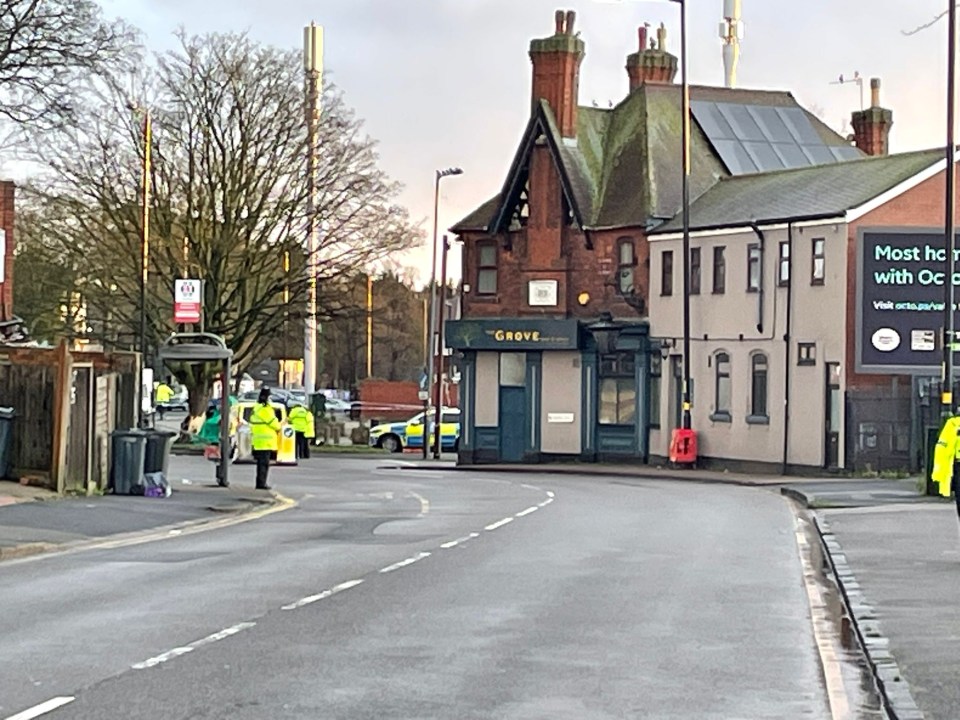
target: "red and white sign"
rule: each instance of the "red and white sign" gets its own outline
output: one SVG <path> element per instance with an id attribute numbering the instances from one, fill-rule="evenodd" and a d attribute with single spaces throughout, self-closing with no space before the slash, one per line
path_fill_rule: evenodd
<path id="1" fill-rule="evenodd" d="M 175 284 L 174 322 L 178 324 L 199 323 L 201 318 L 202 282 L 197 279 L 176 279 Z"/>

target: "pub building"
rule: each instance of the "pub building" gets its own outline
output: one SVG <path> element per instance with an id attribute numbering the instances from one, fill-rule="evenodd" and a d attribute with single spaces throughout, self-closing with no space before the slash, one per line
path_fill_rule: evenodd
<path id="1" fill-rule="evenodd" d="M 700 465 L 781 472 L 919 467 L 936 414 L 935 383 L 942 320 L 936 313 L 910 310 L 939 299 L 943 289 L 907 280 L 941 267 L 932 248 L 941 243 L 945 150 L 888 154 L 892 112 L 880 106 L 880 82 L 871 81 L 871 107 L 852 114 L 852 136 L 839 135 L 799 104 L 790 92 L 691 86 L 690 290 L 692 424 L 698 439 Z M 578 105 L 579 69 L 586 49 L 572 12 L 556 12 L 554 35 L 531 41 L 532 90 L 530 115 L 500 192 L 450 229 L 464 242 L 462 319 L 446 323 L 446 343 L 455 353 L 461 376 L 460 464 L 573 460 L 662 464 L 667 459 L 672 432 L 680 423 L 682 358 L 681 88 L 675 83 L 678 59 L 667 50 L 667 30 L 662 25 L 652 39 L 640 28 L 638 49 L 626 57 L 627 95 L 610 109 Z M 887 267 L 878 258 L 902 258 Z"/>

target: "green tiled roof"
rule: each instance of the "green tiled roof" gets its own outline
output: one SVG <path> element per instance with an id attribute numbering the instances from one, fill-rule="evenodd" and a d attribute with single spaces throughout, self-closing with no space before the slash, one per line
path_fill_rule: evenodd
<path id="1" fill-rule="evenodd" d="M 762 223 L 804 218 L 841 216 L 848 210 L 861 206 L 935 164 L 944 157 L 944 150 L 936 149 L 879 157 L 872 157 L 833 164 L 725 178 L 692 203 L 690 210 L 690 229 L 711 229 L 743 226 L 753 222 Z M 682 217 L 678 216 L 655 230 L 653 234 L 682 231 Z"/>
<path id="2" fill-rule="evenodd" d="M 582 107 L 578 108 L 577 137 L 575 141 L 560 137 L 551 107 L 543 100 L 539 103 L 512 165 L 511 174 L 521 172 L 534 135 L 543 129 L 559 157 L 561 175 L 579 220 L 585 229 L 652 225 L 675 216 L 681 205 L 682 169 L 682 99 L 680 86 L 644 84 L 630 94 L 618 105 L 609 109 Z M 691 197 L 698 197 L 729 173 L 695 120 L 691 122 Z M 783 107 L 799 107 L 791 93 L 691 86 L 691 101 L 699 100 Z M 506 194 L 513 186 L 509 177 L 500 195 L 482 206 L 452 228 L 455 233 L 465 230 L 485 230 L 499 214 L 501 200 L 510 201 Z M 848 145 L 847 141 L 808 113 L 815 129 L 828 145 Z"/>

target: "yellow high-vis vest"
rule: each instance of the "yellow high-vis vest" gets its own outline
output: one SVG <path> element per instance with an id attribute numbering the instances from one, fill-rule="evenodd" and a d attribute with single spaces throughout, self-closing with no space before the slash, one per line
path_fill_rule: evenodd
<path id="1" fill-rule="evenodd" d="M 960 416 L 953 416 L 946 421 L 942 429 L 934 450 L 933 467 L 931 474 L 931 479 L 938 484 L 940 495 L 946 497 L 951 496 L 951 484 L 953 477 L 955 460 L 960 459 Z"/>

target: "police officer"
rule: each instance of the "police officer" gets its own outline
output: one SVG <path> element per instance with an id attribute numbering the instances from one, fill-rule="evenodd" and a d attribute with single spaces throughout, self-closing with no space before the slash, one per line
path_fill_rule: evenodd
<path id="1" fill-rule="evenodd" d="M 258 399 L 251 412 L 248 422 L 250 427 L 253 452 L 256 462 L 256 488 L 268 490 L 267 478 L 271 460 L 273 455 L 279 449 L 279 434 L 281 430 L 281 425 L 270 402 L 270 389 L 264 386 L 259 393 Z"/>
<path id="2" fill-rule="evenodd" d="M 957 507 L 958 516 L 960 516 L 960 494 L 955 486 L 957 479 L 956 465 L 960 460 L 960 416 L 952 416 L 946 420 L 938 438 L 938 441 L 934 449 L 934 460 L 931 479 L 939 485 L 940 496 L 949 497 L 952 489 L 954 491 Z"/>
<path id="3" fill-rule="evenodd" d="M 308 438 L 314 434 L 310 432 L 313 423 L 311 414 L 308 409 L 298 402 L 291 400 L 288 404 L 289 409 L 288 418 L 290 424 L 296 435 L 296 458 L 309 459 L 309 445 Z"/>

